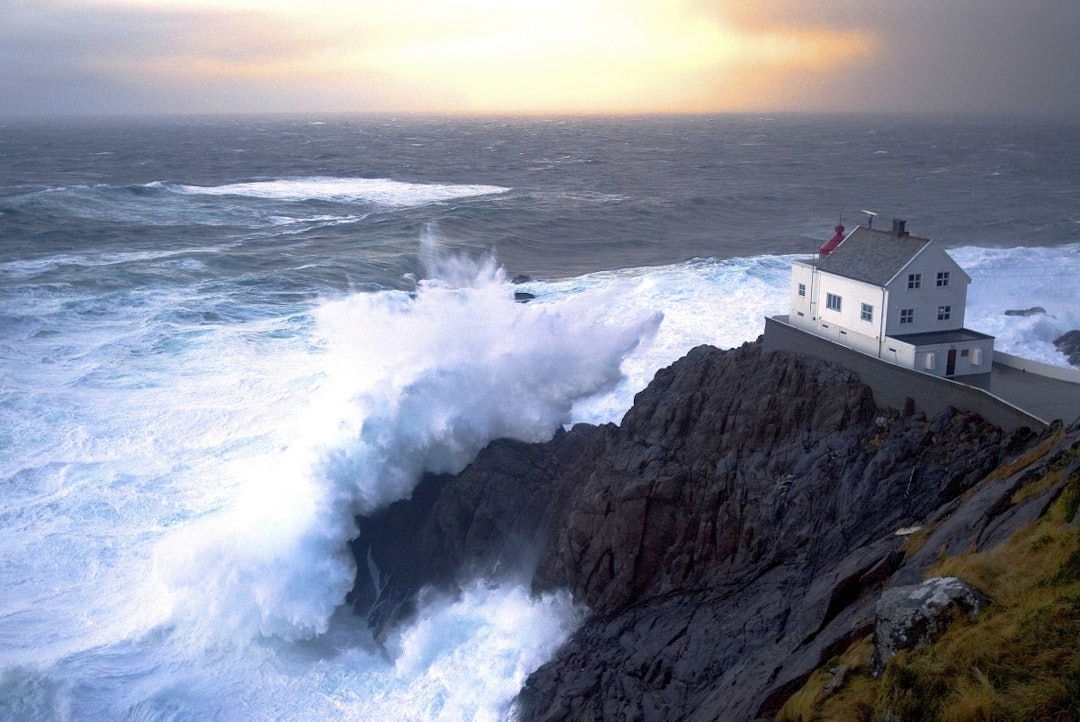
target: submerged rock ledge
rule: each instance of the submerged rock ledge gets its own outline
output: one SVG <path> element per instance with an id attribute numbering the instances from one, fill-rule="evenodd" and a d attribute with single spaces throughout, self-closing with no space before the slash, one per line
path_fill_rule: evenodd
<path id="1" fill-rule="evenodd" d="M 764 351 L 757 341 L 728 351 L 702 346 L 657 375 L 619 425 L 579 425 L 542 444 L 494 441 L 461 474 L 425 477 L 411 498 L 358 521 L 361 535 L 352 543 L 359 570 L 350 601 L 379 636 L 409 617 L 422 588 L 451 592 L 472 578 L 523 578 L 537 591 L 566 587 L 590 609 L 590 617 L 554 658 L 531 675 L 518 698 L 519 719 L 750 719 L 771 717 L 817 666 L 875 628 L 874 607 L 884 589 L 919 583 L 939 555 L 994 543 L 1044 511 L 1055 488 L 1012 503 L 1022 468 L 992 483 L 979 481 L 1038 439 L 1026 428 L 1007 434 L 973 414 L 950 409 L 932 418 L 875 406 L 872 391 L 846 369 L 804 355 Z M 918 549 L 906 549 L 903 528 L 931 525 L 931 539 Z"/>

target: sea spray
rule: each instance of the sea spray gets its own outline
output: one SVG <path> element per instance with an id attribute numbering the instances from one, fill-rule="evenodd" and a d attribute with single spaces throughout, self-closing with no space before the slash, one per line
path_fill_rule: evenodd
<path id="1" fill-rule="evenodd" d="M 765 316 L 786 312 L 786 290 L 790 273 L 791 257 L 762 256 L 749 259 L 696 259 L 678 264 L 654 268 L 638 268 L 596 273 L 565 280 L 526 284 L 522 287 L 536 295 L 536 304 L 560 301 L 567 297 L 592 297 L 602 294 L 607 300 L 609 317 L 616 320 L 631 319 L 646 309 L 661 309 L 663 319 L 652 341 L 627 356 L 621 365 L 622 378 L 610 392 L 594 394 L 575 402 L 572 414 L 574 422 L 603 423 L 618 422 L 630 407 L 636 394 L 650 382 L 657 371 L 684 355 L 695 346 L 705 343 L 728 349 L 760 335 Z"/>
<path id="2" fill-rule="evenodd" d="M 995 349 L 1047 364 L 1068 367 L 1067 357 L 1054 346 L 1053 341 L 1070 330 L 1080 328 L 1080 306 L 1077 280 L 1080 276 L 1080 243 L 1051 248 L 993 248 L 965 247 L 950 249 L 950 253 L 972 278 L 967 297 L 966 327 L 995 336 Z M 1040 307 L 1046 311 L 1027 315 L 1006 315 L 1006 310 Z"/>
<path id="3" fill-rule="evenodd" d="M 525 586 L 508 584 L 493 586 L 478 582 L 467 587 L 455 598 L 430 598 L 418 611 L 415 621 L 392 636 L 387 645 L 394 659 L 394 677 L 402 686 L 391 685 L 371 711 L 385 711 L 389 708 L 408 709 L 411 719 L 505 720 L 510 716 L 510 703 L 522 687 L 528 674 L 549 659 L 583 619 L 584 610 L 572 604 L 568 591 L 531 597 Z"/>
<path id="4" fill-rule="evenodd" d="M 394 291 L 354 295 L 319 306 L 313 313 L 318 330 L 309 362 L 321 368 L 292 439 L 246 462 L 250 474 L 233 504 L 179 531 L 160 546 L 157 567 L 173 596 L 178 614 L 190 628 L 211 637 L 246 638 L 261 635 L 296 639 L 324 632 L 329 618 L 351 586 L 354 570 L 345 545 L 355 533 L 352 517 L 407 497 L 423 472 L 458 472 L 492 439 L 504 437 L 541 442 L 570 420 L 574 401 L 611 388 L 621 377 L 620 362 L 654 334 L 663 316 L 646 310 L 613 322 L 607 313 L 620 291 L 617 287 L 537 305 L 515 303 L 514 289 L 493 259 L 429 258 L 427 263 L 444 276 L 420 280 L 414 293 Z"/>

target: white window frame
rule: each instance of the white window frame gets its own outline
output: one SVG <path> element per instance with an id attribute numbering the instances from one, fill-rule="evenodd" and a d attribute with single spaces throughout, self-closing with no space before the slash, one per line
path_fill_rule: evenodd
<path id="1" fill-rule="evenodd" d="M 943 321 L 947 321 L 951 319 L 951 305 L 943 305 L 938 307 L 937 312 L 937 319 L 939 322 Z"/>
<path id="2" fill-rule="evenodd" d="M 826 307 L 831 310 L 838 312 L 841 312 L 842 302 L 842 297 L 839 295 L 831 293 L 826 293 Z"/>
<path id="3" fill-rule="evenodd" d="M 863 303 L 861 306 L 861 311 L 860 316 L 862 321 L 873 322 L 873 313 L 874 307 L 870 304 Z"/>
<path id="4" fill-rule="evenodd" d="M 900 309 L 899 321 L 900 325 L 912 325 L 915 321 L 915 308 L 910 308 L 908 309 Z"/>
<path id="5" fill-rule="evenodd" d="M 949 286 L 950 282 L 950 271 L 942 271 L 937 273 L 936 284 L 937 287 L 945 287 Z"/>
<path id="6" fill-rule="evenodd" d="M 908 290 L 913 290 L 921 288 L 921 273 L 909 273 L 908 276 L 908 281 L 907 286 Z"/>

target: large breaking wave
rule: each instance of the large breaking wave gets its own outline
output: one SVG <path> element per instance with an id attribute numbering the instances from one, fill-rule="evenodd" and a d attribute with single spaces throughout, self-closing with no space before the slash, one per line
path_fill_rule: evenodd
<path id="1" fill-rule="evenodd" d="M 318 368 L 287 436 L 275 429 L 267 452 L 244 458 L 235 503 L 171 536 L 159 549 L 157 567 L 189 624 L 212 634 L 302 637 L 321 632 L 351 586 L 354 570 L 345 543 L 354 535 L 353 516 L 407 497 L 423 472 L 458 472 L 492 439 L 506 437 L 529 441 L 547 440 L 556 428 L 570 421 L 574 403 L 612 387 L 622 378 L 621 361 L 656 331 L 662 316 L 643 311 L 614 323 L 608 314 L 617 290 L 535 305 L 515 302 L 514 289 L 494 260 L 438 259 L 437 276 L 417 283 L 416 291 L 360 294 L 325 304 L 315 311 L 317 330 L 313 357 L 296 361 Z"/>

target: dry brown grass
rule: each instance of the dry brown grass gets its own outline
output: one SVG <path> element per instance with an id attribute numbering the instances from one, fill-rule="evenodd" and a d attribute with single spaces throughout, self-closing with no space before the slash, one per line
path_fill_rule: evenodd
<path id="1" fill-rule="evenodd" d="M 1026 451 L 1014 460 L 1000 466 L 988 475 L 987 480 L 994 480 L 1007 478 L 1030 466 L 1050 452 L 1053 447 L 1064 438 L 1066 429 L 1062 428 L 1034 447 Z"/>
<path id="2" fill-rule="evenodd" d="M 842 654 L 815 672 L 801 689 L 789 698 L 776 717 L 779 722 L 807 722 L 824 719 L 857 722 L 867 719 L 857 705 L 850 705 L 839 700 L 846 700 L 859 683 L 857 678 L 868 679 L 870 661 L 873 650 L 872 639 L 868 636 L 852 645 Z M 845 668 L 844 682 L 831 694 L 828 690 L 829 685 L 835 681 L 836 669 Z"/>
<path id="3" fill-rule="evenodd" d="M 943 559 L 931 572 L 931 576 L 958 576 L 991 598 L 991 605 L 974 620 L 959 618 L 937 642 L 899 654 L 890 661 L 881 680 L 869 677 L 870 640 L 863 640 L 818 672 L 785 704 L 778 719 L 791 720 L 957 720 L 1080 720 L 1080 526 L 1070 523 L 1080 507 L 1080 476 L 1073 477 L 1045 516 L 1022 529 L 993 549 Z M 826 694 L 833 668 L 845 663 L 849 670 L 842 685 Z M 1032 481 L 1032 486 L 1044 489 L 1061 478 L 1053 472 Z M 1048 447 L 1031 460 L 1045 456 Z"/>

